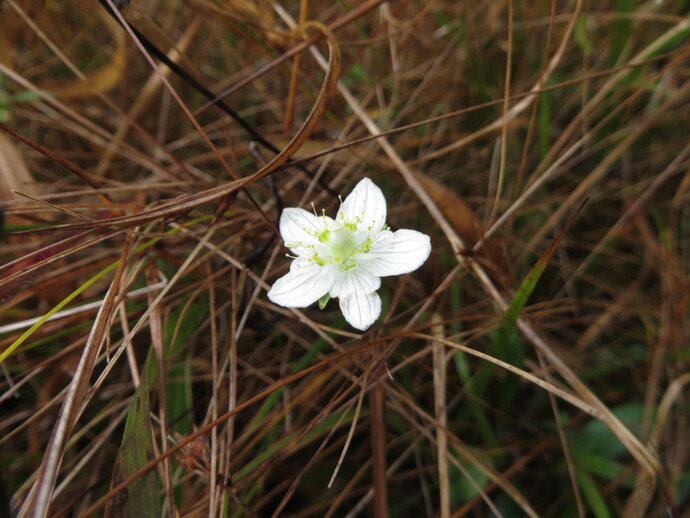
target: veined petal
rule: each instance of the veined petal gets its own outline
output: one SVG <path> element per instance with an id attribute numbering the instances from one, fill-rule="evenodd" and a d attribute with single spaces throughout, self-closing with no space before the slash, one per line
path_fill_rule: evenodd
<path id="1" fill-rule="evenodd" d="M 344 201 L 337 214 L 336 221 L 341 224 L 355 224 L 358 236 L 360 234 L 380 231 L 385 226 L 386 212 L 386 202 L 382 192 L 369 178 L 364 178 L 358 183 L 350 194 Z"/>
<path id="2" fill-rule="evenodd" d="M 326 216 L 317 216 L 301 208 L 287 208 L 282 211 L 279 224 L 281 235 L 286 245 L 292 252 L 301 257 L 311 257 L 314 253 L 314 247 L 320 246 L 319 235 L 326 229 L 333 226 L 335 223 L 332 219 Z"/>
<path id="3" fill-rule="evenodd" d="M 315 302 L 323 296 L 328 293 L 336 279 L 336 271 L 329 265 L 321 266 L 303 258 L 297 258 L 291 264 L 289 273 L 277 280 L 267 294 L 271 301 L 283 307 L 300 308 L 305 307 Z"/>
<path id="4" fill-rule="evenodd" d="M 386 231 L 382 232 L 373 243 L 369 252 L 363 255 L 360 261 L 361 268 L 373 275 L 378 277 L 404 274 L 414 271 L 424 263 L 430 254 L 431 245 L 429 236 L 413 230 L 402 229 L 393 233 Z"/>
<path id="5" fill-rule="evenodd" d="M 363 331 L 370 327 L 378 318 L 381 312 L 381 300 L 377 293 L 366 293 L 359 291 L 355 291 L 348 295 L 339 299 L 340 308 L 347 322 L 355 328 L 359 330 Z"/>
<path id="6" fill-rule="evenodd" d="M 358 268 L 354 268 L 346 271 L 341 271 L 337 273 L 336 278 L 329 292 L 330 296 L 334 298 L 340 298 L 347 297 L 355 292 L 364 293 L 371 293 L 379 289 L 381 283 L 380 278 L 369 274 L 369 273 Z"/>

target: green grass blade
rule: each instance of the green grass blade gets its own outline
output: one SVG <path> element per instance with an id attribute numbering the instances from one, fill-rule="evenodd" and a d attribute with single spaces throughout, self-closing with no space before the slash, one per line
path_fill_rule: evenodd
<path id="1" fill-rule="evenodd" d="M 104 276 L 118 267 L 120 260 L 118 259 L 96 274 L 62 300 L 39 320 L 33 325 L 8 347 L 4 350 L 0 352 L 0 364 L 4 361 L 53 315 L 61 310 L 74 299 L 83 292 Z M 136 252 L 138 253 L 156 244 L 162 238 L 156 237 L 137 247 Z M 186 226 L 192 225 L 210 218 L 210 216 L 205 216 L 189 222 Z M 168 234 L 172 234 L 178 231 L 176 227 L 165 232 Z"/>
<path id="2" fill-rule="evenodd" d="M 501 325 L 503 333 L 509 333 L 514 326 L 516 321 L 538 282 L 547 265 L 571 226 L 586 202 L 588 198 L 584 198 L 567 222 L 562 230 L 526 276 L 517 291 L 504 315 L 503 320 Z"/>
<path id="3" fill-rule="evenodd" d="M 80 286 L 66 297 L 25 332 L 6 349 L 0 352 L 0 363 L 4 362 L 8 357 L 54 314 L 61 310 L 75 298 L 101 278 L 116 268 L 119 263 L 119 259 L 99 272 Z"/>

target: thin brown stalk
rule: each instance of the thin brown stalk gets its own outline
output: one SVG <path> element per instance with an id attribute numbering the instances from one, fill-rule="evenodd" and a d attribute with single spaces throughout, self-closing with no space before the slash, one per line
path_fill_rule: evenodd
<path id="1" fill-rule="evenodd" d="M 386 473 L 386 445 L 385 404 L 386 394 L 384 381 L 387 375 L 384 364 L 380 363 L 374 370 L 374 383 L 370 391 L 371 437 L 372 459 L 374 498 L 374 517 L 379 518 L 388 518 L 389 514 L 387 490 L 388 483 Z"/>
<path id="2" fill-rule="evenodd" d="M 445 348 L 442 342 L 432 341 L 433 356 L 434 392 L 435 400 L 434 404 L 435 416 L 437 421 L 436 436 L 440 514 L 440 518 L 449 518 L 451 510 L 450 505 L 450 482 L 448 460 L 448 441 L 447 437 L 448 421 L 446 402 L 446 389 L 447 381 Z M 438 314 L 434 314 L 431 319 L 433 336 L 444 339 L 444 328 L 440 323 L 441 319 Z"/>

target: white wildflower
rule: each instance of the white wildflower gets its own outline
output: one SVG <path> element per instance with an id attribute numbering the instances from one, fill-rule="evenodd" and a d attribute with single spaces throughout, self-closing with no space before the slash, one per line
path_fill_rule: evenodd
<path id="1" fill-rule="evenodd" d="M 341 205 L 335 220 L 323 214 L 319 216 L 299 208 L 286 208 L 280 218 L 280 231 L 286 245 L 294 256 L 289 273 L 276 281 L 268 294 L 269 300 L 281 306 L 298 308 L 305 307 L 319 300 L 326 301 L 331 297 L 338 298 L 345 319 L 356 329 L 364 331 L 380 316 L 381 300 L 376 291 L 381 285 L 380 277 L 404 274 L 416 270 L 425 262 L 431 251 L 430 237 L 414 230 L 402 229 L 392 233 L 386 225 L 386 201 L 381 191 L 369 178 L 363 178 Z"/>

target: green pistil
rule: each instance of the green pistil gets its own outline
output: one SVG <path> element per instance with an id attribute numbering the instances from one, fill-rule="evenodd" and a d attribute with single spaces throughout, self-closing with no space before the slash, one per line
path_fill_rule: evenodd
<path id="1" fill-rule="evenodd" d="M 331 232 L 328 242 L 334 257 L 344 260 L 350 257 L 355 251 L 357 247 L 355 237 L 353 232 L 346 228 L 341 228 Z"/>
<path id="2" fill-rule="evenodd" d="M 363 242 L 358 245 L 355 235 L 357 228 L 357 223 L 345 223 L 338 225 L 329 229 L 325 229 L 320 232 L 315 234 L 319 242 L 327 246 L 328 250 L 325 257 L 321 257 L 314 248 L 314 245 L 306 245 L 313 253 L 309 261 L 320 266 L 325 266 L 329 264 L 337 265 L 338 269 L 342 271 L 350 270 L 356 267 L 358 263 L 357 259 L 359 254 L 364 253 L 368 253 L 373 245 L 373 240 L 370 236 Z"/>

